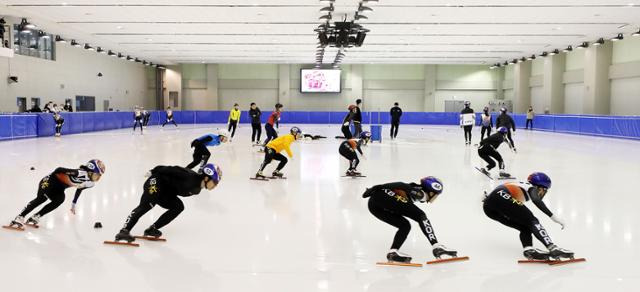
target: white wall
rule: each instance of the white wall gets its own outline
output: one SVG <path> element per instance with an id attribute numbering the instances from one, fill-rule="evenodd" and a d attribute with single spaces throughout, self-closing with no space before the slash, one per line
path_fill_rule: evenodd
<path id="1" fill-rule="evenodd" d="M 539 113 L 543 113 L 545 109 L 546 108 L 550 106 L 547 104 L 545 104 L 544 93 L 544 88 L 541 86 L 537 86 L 535 87 L 531 87 L 531 106 L 533 107 L 534 111 L 535 112 Z"/>
<path id="2" fill-rule="evenodd" d="M 564 112 L 567 114 L 583 114 L 584 104 L 583 100 L 584 98 L 584 83 L 570 83 L 565 85 L 564 91 L 565 97 Z"/>
<path id="3" fill-rule="evenodd" d="M 611 115 L 640 115 L 640 76 L 635 78 L 614 79 L 611 83 Z"/>
<path id="4" fill-rule="evenodd" d="M 118 110 L 129 110 L 135 105 L 140 105 L 149 108 L 155 107 L 153 84 L 148 78 L 151 68 L 138 63 L 128 61 L 59 43 L 56 47 L 56 62 L 32 57 L 17 55 L 13 58 L 0 58 L 0 111 L 12 112 L 17 111 L 16 97 L 27 97 L 27 108 L 30 108 L 30 97 L 41 97 L 41 108 L 48 100 L 60 104 L 67 98 L 75 99 L 75 95 L 96 96 L 96 111 L 103 111 L 103 100 L 109 99 L 111 108 Z M 6 76 L 16 76 L 20 79 L 18 83 L 8 84 Z M 97 76 L 98 72 L 103 74 L 102 78 Z"/>

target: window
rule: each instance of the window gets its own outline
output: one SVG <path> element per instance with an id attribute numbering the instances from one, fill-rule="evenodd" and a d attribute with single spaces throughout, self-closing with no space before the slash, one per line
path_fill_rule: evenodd
<path id="1" fill-rule="evenodd" d="M 14 24 L 13 30 L 14 32 L 14 52 L 17 54 L 50 60 L 55 60 L 55 43 L 54 36 L 45 32 L 36 30 L 31 30 L 21 31 L 19 24 Z"/>

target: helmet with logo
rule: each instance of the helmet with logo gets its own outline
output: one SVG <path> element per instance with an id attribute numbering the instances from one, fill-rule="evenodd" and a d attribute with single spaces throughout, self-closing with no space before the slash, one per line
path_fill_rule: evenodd
<path id="1" fill-rule="evenodd" d="M 204 175 L 208 177 L 217 185 L 221 179 L 222 175 L 222 173 L 219 167 L 214 165 L 214 164 L 209 163 L 203 167 L 202 172 Z"/>
<path id="2" fill-rule="evenodd" d="M 104 164 L 101 160 L 97 159 L 93 159 L 89 161 L 84 165 L 86 167 L 88 171 L 101 175 L 106 171 L 106 168 Z"/>

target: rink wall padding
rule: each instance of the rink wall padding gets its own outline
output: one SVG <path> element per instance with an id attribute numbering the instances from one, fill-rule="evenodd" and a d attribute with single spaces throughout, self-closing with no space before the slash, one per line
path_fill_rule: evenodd
<path id="1" fill-rule="evenodd" d="M 534 118 L 534 129 L 538 130 L 565 133 L 611 137 L 634 139 L 640 139 L 640 116 L 598 116 L 576 115 L 539 115 Z M 61 114 L 65 121 L 62 130 L 63 135 L 126 128 L 132 128 L 134 120 L 132 112 L 78 112 Z M 0 115 L 0 140 L 53 136 L 55 125 L 52 114 L 41 113 L 35 114 L 22 114 Z M 341 124 L 347 112 L 320 112 L 286 111 L 281 114 L 281 124 Z M 459 113 L 443 112 L 404 112 L 401 119 L 401 124 L 422 125 L 459 125 Z M 227 123 L 229 111 L 174 111 L 174 120 L 179 124 L 200 124 Z M 388 112 L 363 112 L 363 124 L 390 124 L 390 117 Z M 152 111 L 149 125 L 159 125 L 165 122 L 166 116 L 165 111 Z M 517 128 L 524 128 L 526 120 L 526 114 L 513 114 Z M 250 119 L 247 111 L 243 111 L 240 122 L 244 124 L 249 123 Z M 272 111 L 263 111 L 261 123 L 265 123 Z M 480 113 L 477 113 L 477 121 L 476 125 L 480 125 Z M 493 114 L 494 126 L 497 114 Z"/>

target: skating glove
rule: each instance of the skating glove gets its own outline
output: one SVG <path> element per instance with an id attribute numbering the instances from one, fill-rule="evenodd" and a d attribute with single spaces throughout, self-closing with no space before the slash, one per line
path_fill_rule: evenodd
<path id="1" fill-rule="evenodd" d="M 556 223 L 560 225 L 562 230 L 565 228 L 565 224 L 563 220 L 557 216 L 555 215 L 554 214 L 551 218 L 551 220 L 552 220 Z"/>

